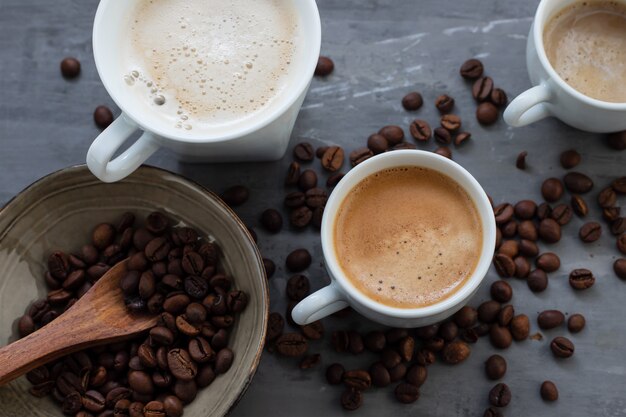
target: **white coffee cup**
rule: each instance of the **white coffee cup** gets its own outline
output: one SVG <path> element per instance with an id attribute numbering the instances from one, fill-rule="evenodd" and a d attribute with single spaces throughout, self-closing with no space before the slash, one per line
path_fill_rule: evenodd
<path id="1" fill-rule="evenodd" d="M 496 226 L 492 206 L 484 190 L 469 172 L 455 162 L 434 153 L 416 150 L 400 150 L 381 154 L 366 161 L 351 170 L 339 183 L 333 191 L 327 203 L 322 221 L 321 238 L 326 267 L 331 278 L 331 284 L 302 300 L 292 311 L 292 316 L 295 322 L 301 325 L 311 323 L 346 307 L 350 306 L 364 316 L 377 322 L 394 327 L 417 327 L 436 323 L 452 315 L 467 303 L 478 288 L 490 266 L 495 248 Z M 475 204 L 482 223 L 483 242 L 479 260 L 471 276 L 458 291 L 446 298 L 430 306 L 408 309 L 392 307 L 376 302 L 359 291 L 344 274 L 338 260 L 334 244 L 334 233 L 336 218 L 340 207 L 346 197 L 359 182 L 378 171 L 398 166 L 417 166 L 431 169 L 447 175 L 460 185 L 469 195 Z"/>
<path id="2" fill-rule="evenodd" d="M 319 56 L 321 40 L 321 27 L 318 9 L 314 0 L 291 0 L 301 24 L 302 42 L 298 49 L 301 55 L 294 57 L 291 68 L 296 75 L 279 96 L 275 100 L 272 110 L 239 124 L 235 124 L 220 134 L 211 136 L 166 126 L 155 112 L 148 112 L 133 104 L 134 99 L 123 78 L 120 47 L 126 40 L 122 39 L 124 29 L 120 23 L 124 21 L 138 0 L 101 0 L 95 18 L 93 32 L 93 46 L 95 61 L 102 83 L 123 113 L 110 126 L 95 139 L 87 154 L 87 166 L 101 180 L 107 182 L 117 181 L 129 175 L 157 150 L 162 147 L 171 149 L 187 162 L 267 161 L 280 159 L 286 151 L 294 124 L 311 81 Z M 125 141 L 137 131 L 143 131 L 140 137 L 125 151 L 115 159 L 111 159 Z"/>
<path id="3" fill-rule="evenodd" d="M 626 130 L 626 103 L 614 103 L 601 101 L 584 95 L 566 83 L 557 73 L 551 65 L 547 57 L 543 43 L 543 35 L 545 26 L 552 16 L 565 7 L 582 0 L 542 0 L 539 5 L 528 37 L 526 59 L 529 76 L 534 87 L 522 93 L 511 102 L 504 112 L 504 120 L 510 125 L 516 127 L 524 126 L 535 122 L 547 117 L 552 116 L 578 129 L 591 132 L 604 133 Z"/>

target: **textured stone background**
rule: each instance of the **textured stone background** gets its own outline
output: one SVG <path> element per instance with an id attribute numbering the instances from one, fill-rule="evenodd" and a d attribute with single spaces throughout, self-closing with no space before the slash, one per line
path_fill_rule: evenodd
<path id="1" fill-rule="evenodd" d="M 446 92 L 457 98 L 457 111 L 474 138 L 460 150 L 453 149 L 454 159 L 471 171 L 497 202 L 539 197 L 541 179 L 564 174 L 557 161 L 562 150 L 574 147 L 584 155 L 580 170 L 591 175 L 598 185 L 588 199 L 592 203 L 596 192 L 613 178 L 625 174 L 625 154 L 609 150 L 597 136 L 574 130 L 552 119 L 521 129 L 510 129 L 502 122 L 484 129 L 473 120 L 474 105 L 467 85 L 457 76 L 458 67 L 467 57 L 481 57 L 493 79 L 513 97 L 529 87 L 524 60 L 526 36 L 538 1 L 494 0 L 319 0 L 323 29 L 323 53 L 335 59 L 336 72 L 325 80 L 314 80 L 293 135 L 293 142 L 306 139 L 315 145 L 340 144 L 350 150 L 363 145 L 368 135 L 387 123 L 407 125 L 416 116 L 403 111 L 399 102 L 405 91 L 421 90 L 427 104 L 417 114 L 435 124 L 437 115 L 432 102 L 438 94 Z M 49 172 L 83 162 L 89 143 L 99 133 L 92 121 L 92 112 L 97 104 L 112 104 L 96 73 L 91 51 L 91 27 L 97 0 L 0 0 L 0 205 L 29 184 Z M 504 380 L 513 389 L 513 401 L 504 414 L 511 416 L 617 416 L 626 415 L 624 348 L 626 344 L 623 295 L 625 285 L 614 276 L 610 265 L 618 255 L 608 231 L 595 244 L 583 245 L 575 236 L 582 221 L 576 217 L 564 230 L 564 240 L 550 249 L 560 254 L 564 266 L 550 277 L 550 288 L 538 296 L 531 293 L 523 281 L 512 281 L 516 311 L 531 316 L 534 333 L 536 312 L 550 308 L 586 314 L 588 326 L 582 333 L 572 336 L 577 352 L 569 361 L 555 361 L 547 348 L 551 337 L 568 334 L 566 328 L 544 332 L 544 340 L 516 343 L 504 353 L 510 368 Z M 337 402 L 342 389 L 324 385 L 324 366 L 339 360 L 349 367 L 366 366 L 374 360 L 374 356 L 341 356 L 331 351 L 327 342 L 312 343 L 311 351 L 323 353 L 323 365 L 314 370 L 300 371 L 295 362 L 266 354 L 251 386 L 233 416 L 309 416 L 342 414 Z M 458 366 L 433 365 L 419 401 L 406 407 L 393 401 L 391 388 L 366 392 L 364 406 L 356 415 L 482 416 L 492 384 L 483 375 L 483 362 L 494 350 L 482 339 L 474 348 L 469 360 Z M 218 192 L 233 184 L 244 183 L 252 189 L 252 199 L 237 212 L 256 229 L 258 214 L 265 208 L 282 206 L 284 172 L 291 159 L 289 155 L 279 162 L 238 165 L 184 165 L 168 152 L 159 152 L 148 162 L 183 174 Z M 285 252 L 304 245 L 315 254 L 315 263 L 309 272 L 314 290 L 326 284 L 318 234 L 311 230 L 301 233 L 290 231 L 271 237 L 259 231 L 261 252 L 281 266 L 270 283 L 273 310 L 284 312 L 284 287 L 288 276 L 282 267 Z M 583 293 L 574 293 L 566 281 L 570 269 L 587 266 L 598 276 L 595 287 Z M 65 82 L 58 73 L 59 60 L 66 55 L 75 55 L 84 63 L 81 78 Z M 378 326 L 354 316 L 346 320 L 326 319 L 326 329 L 347 328 L 364 331 Z M 544 404 L 539 396 L 539 384 L 545 379 L 555 380 L 562 396 L 556 404 Z M 513 166 L 517 153 L 527 149 L 529 170 L 519 171 Z M 476 305 L 487 297 L 488 285 L 484 285 L 472 304 Z M 591 203 L 591 217 L 600 217 L 596 205 Z M 487 284 L 497 278 L 492 271 L 486 279 Z M 424 149 L 435 149 L 431 142 Z"/>

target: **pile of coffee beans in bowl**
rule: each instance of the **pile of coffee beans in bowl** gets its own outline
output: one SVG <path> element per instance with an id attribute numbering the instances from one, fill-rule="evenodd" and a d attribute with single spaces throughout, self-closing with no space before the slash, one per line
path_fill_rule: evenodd
<path id="1" fill-rule="evenodd" d="M 229 333 L 239 313 L 245 309 L 248 301 L 247 293 L 234 289 L 233 279 L 220 266 L 220 247 L 214 242 L 204 238 L 193 228 L 172 225 L 171 219 L 159 211 L 148 215 L 143 225 L 139 225 L 133 213 L 125 213 L 116 226 L 102 222 L 93 229 L 91 241 L 75 252 L 69 253 L 58 250 L 50 254 L 44 279 L 49 289 L 47 296 L 31 304 L 18 322 L 19 337 L 24 337 L 54 320 L 76 302 L 115 264 L 128 258 L 128 271 L 119 282 L 128 309 L 159 315 L 158 323 L 146 332 L 130 340 L 84 350 L 47 364 L 28 373 L 27 378 L 33 385 L 29 391 L 36 397 L 50 396 L 66 415 L 81 417 L 129 416 L 134 417 L 181 417 L 184 406 L 194 400 L 199 390 L 210 385 L 219 375 L 228 371 L 236 354 L 228 347 Z"/>

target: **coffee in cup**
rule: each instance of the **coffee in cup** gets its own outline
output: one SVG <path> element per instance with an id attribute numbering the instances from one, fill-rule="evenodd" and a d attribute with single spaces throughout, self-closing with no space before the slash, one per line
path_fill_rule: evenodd
<path id="1" fill-rule="evenodd" d="M 399 166 L 378 171 L 362 180 L 353 188 L 340 205 L 335 222 L 334 245 L 339 265 L 346 277 L 356 289 L 374 301 L 394 308 L 418 308 L 435 304 L 449 297 L 464 285 L 476 268 L 483 249 L 483 233 L 480 215 L 476 206 L 467 192 L 450 177 L 432 169 L 413 166 Z"/>
<path id="2" fill-rule="evenodd" d="M 543 33 L 543 42 L 549 62 L 562 79 L 575 89 L 589 97 L 607 102 L 626 103 L 626 4 L 618 1 L 599 0 L 576 1 L 557 12 L 547 23 Z"/>
<path id="3" fill-rule="evenodd" d="M 167 123 L 180 129 L 213 133 L 226 126 L 240 123 L 265 111 L 276 102 L 275 98 L 285 90 L 293 73 L 291 68 L 300 47 L 301 29 L 293 2 L 277 0 L 140 0 L 134 8 L 124 37 L 128 40 L 124 50 L 123 75 L 125 82 L 137 97 L 136 101 L 158 113 Z"/>

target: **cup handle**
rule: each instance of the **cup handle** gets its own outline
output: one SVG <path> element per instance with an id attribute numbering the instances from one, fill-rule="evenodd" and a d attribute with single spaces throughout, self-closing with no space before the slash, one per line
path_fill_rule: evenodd
<path id="1" fill-rule="evenodd" d="M 111 158 L 119 148 L 134 132 L 138 130 L 139 126 L 122 114 L 95 139 L 88 151 L 86 159 L 87 165 L 93 174 L 103 182 L 116 182 L 131 174 L 159 148 L 153 134 L 145 131 L 140 138 L 123 153 L 112 161 Z"/>
<path id="2" fill-rule="evenodd" d="M 552 90 L 546 83 L 542 83 L 522 93 L 511 102 L 506 109 L 503 116 L 506 123 L 514 127 L 519 127 L 531 124 L 551 115 L 551 114 L 545 103 L 551 99 L 552 95 Z"/>
<path id="3" fill-rule="evenodd" d="M 295 322 L 300 325 L 305 325 L 316 321 L 344 308 L 349 305 L 342 292 L 334 282 L 303 299 L 292 311 L 292 317 Z"/>

